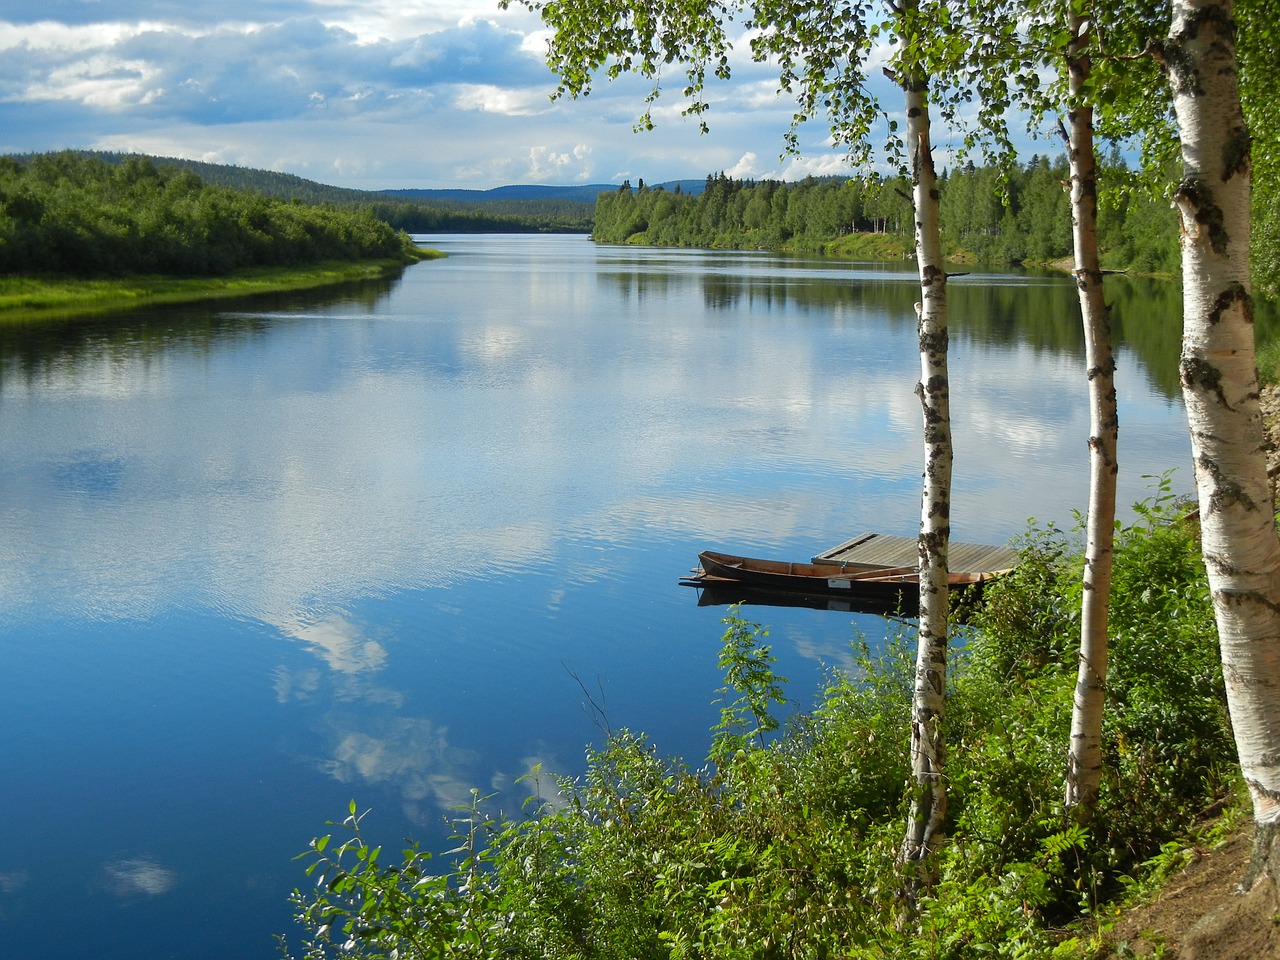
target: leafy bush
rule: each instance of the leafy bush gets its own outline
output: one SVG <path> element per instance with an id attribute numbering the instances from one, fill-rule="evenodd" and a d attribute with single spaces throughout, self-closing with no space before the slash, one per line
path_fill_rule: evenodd
<path id="1" fill-rule="evenodd" d="M 582 958 L 880 958 L 1043 957 L 1055 952 L 1059 928 L 1086 917 L 1148 864 L 1159 863 L 1172 838 L 1226 789 L 1225 758 L 1232 757 L 1211 615 L 1193 525 L 1181 520 L 1165 479 L 1117 541 L 1105 780 L 1099 813 L 1087 829 L 1063 817 L 1062 792 L 1075 670 L 1080 561 L 1064 532 L 1051 527 L 1028 533 L 1017 572 L 993 587 L 954 657 L 947 720 L 951 840 L 939 856 L 937 884 L 911 917 L 903 913 L 898 858 L 905 812 L 914 639 L 908 629 L 877 652 L 855 641 L 855 668 L 831 673 L 819 702 L 780 729 L 769 710 L 783 698 L 763 628 L 730 611 L 720 662 L 726 676 L 722 714 L 704 767 L 663 758 L 645 737 L 621 729 L 588 754 L 584 776 L 557 781 L 560 797 L 525 818 L 487 816 L 480 797 L 454 821 L 459 842 L 447 867 L 432 874 L 426 854 L 412 847 L 393 865 L 362 840 L 355 804 L 344 824 L 346 842 L 312 841 L 310 870 L 321 878 L 314 890 L 294 893 L 300 921 L 312 932 L 304 956 Z"/>

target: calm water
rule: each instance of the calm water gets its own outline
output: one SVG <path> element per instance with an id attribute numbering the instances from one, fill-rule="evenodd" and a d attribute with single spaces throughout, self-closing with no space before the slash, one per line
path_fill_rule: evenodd
<path id="1" fill-rule="evenodd" d="M 802 560 L 859 532 L 914 533 L 921 466 L 913 276 L 905 271 L 746 254 L 597 247 L 582 238 L 437 237 L 450 259 L 411 267 L 399 280 L 338 294 L 148 312 L 117 321 L 0 332 L 0 652 L 4 666 L 0 752 L 7 790 L 0 856 L 0 955 L 9 958 L 272 958 L 274 932 L 295 937 L 286 895 L 304 880 L 296 855 L 356 798 L 376 839 L 442 844 L 442 818 L 476 786 L 513 809 L 531 763 L 573 774 L 598 730 L 582 705 L 581 680 L 604 705 L 611 723 L 648 731 L 663 752 L 702 757 L 714 721 L 721 608 L 698 607 L 695 591 L 676 585 L 704 547 Z M 1084 502 L 1087 418 L 1073 288 L 1065 278 L 980 274 L 953 281 L 953 406 L 957 451 L 954 536 L 1003 543 L 1034 517 L 1067 525 Z M 1178 334 L 1176 289 L 1119 284 L 1111 290 L 1121 336 L 1122 502 L 1145 497 L 1148 476 L 1179 467 L 1178 488 L 1188 488 L 1186 427 L 1174 392 Z M 750 607 L 749 615 L 770 625 L 780 669 L 801 701 L 817 687 L 824 664 L 841 664 L 854 628 L 882 636 L 879 619 L 821 611 Z"/>

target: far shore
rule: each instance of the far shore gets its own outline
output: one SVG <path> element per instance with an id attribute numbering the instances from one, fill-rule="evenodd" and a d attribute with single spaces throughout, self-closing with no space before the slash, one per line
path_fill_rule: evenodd
<path id="1" fill-rule="evenodd" d="M 305 290 L 396 276 L 407 264 L 401 261 L 388 259 L 369 261 L 331 261 L 295 267 L 254 268 L 219 277 L 132 276 L 119 278 L 29 277 L 0 277 L 0 324 L 39 322 L 115 312 L 143 306 L 194 302 Z M 446 256 L 439 251 L 417 248 L 414 262 Z"/>

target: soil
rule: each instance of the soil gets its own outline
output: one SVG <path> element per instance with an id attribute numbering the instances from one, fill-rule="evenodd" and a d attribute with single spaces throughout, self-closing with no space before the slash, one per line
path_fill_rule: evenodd
<path id="1" fill-rule="evenodd" d="M 1177 960 L 1280 960 L 1280 894 L 1273 879 L 1263 878 L 1246 893 L 1239 889 L 1251 856 L 1253 825 L 1251 819 L 1211 849 L 1195 850 L 1188 865 L 1174 875 L 1150 900 L 1126 910 L 1118 917 L 1107 938 L 1115 945 L 1111 957 L 1149 956 Z M 1263 389 L 1262 408 L 1270 442 L 1269 461 L 1274 477 L 1280 464 L 1280 385 Z"/>
<path id="2" fill-rule="evenodd" d="M 1110 957 L 1161 957 L 1179 960 L 1280 960 L 1280 902 L 1274 881 L 1265 878 L 1245 894 L 1238 889 L 1249 861 L 1252 843 L 1252 820 L 1211 849 L 1193 851 L 1191 862 L 1184 869 L 1170 877 L 1164 888 L 1149 901 L 1127 910 L 1117 919 L 1107 938 L 1116 946 Z"/>

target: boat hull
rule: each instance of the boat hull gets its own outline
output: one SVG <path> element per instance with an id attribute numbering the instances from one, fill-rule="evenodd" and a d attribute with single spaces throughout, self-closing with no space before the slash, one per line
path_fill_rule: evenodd
<path id="1" fill-rule="evenodd" d="M 917 569 L 909 567 L 891 567 L 869 564 L 798 563 L 743 557 L 704 550 L 699 556 L 701 566 L 684 583 L 705 588 L 705 595 L 709 603 L 760 602 L 791 603 L 802 597 L 800 605 L 914 616 L 918 611 L 919 577 Z M 972 596 L 988 580 L 997 573 L 950 573 L 949 584 L 952 591 Z M 737 600 L 726 599 L 740 594 Z"/>

